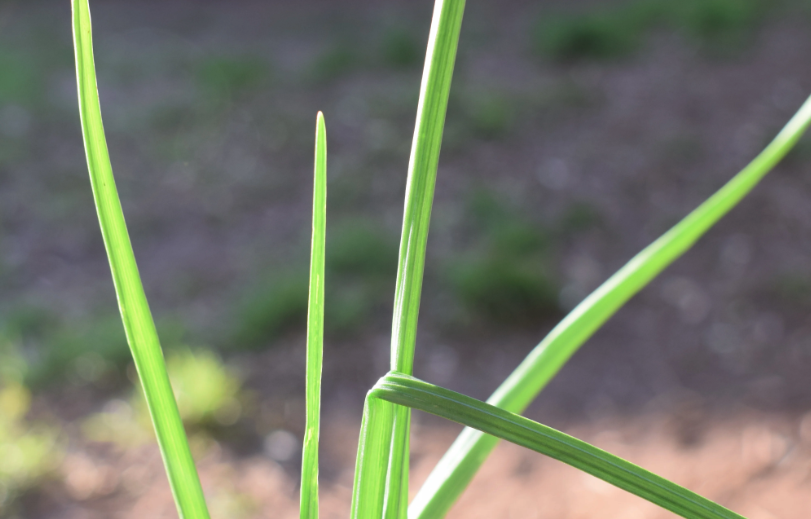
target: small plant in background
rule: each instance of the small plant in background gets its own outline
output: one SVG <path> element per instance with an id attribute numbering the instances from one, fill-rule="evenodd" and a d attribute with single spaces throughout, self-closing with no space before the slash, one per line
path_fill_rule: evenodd
<path id="1" fill-rule="evenodd" d="M 266 278 L 257 282 L 254 287 L 250 287 L 237 307 L 237 311 L 234 318 L 235 328 L 231 333 L 226 349 L 256 349 L 264 346 L 270 341 L 294 327 L 302 325 L 306 317 L 307 301 L 306 291 L 307 281 L 306 273 L 296 269 L 278 269 L 269 272 Z"/>
<path id="2" fill-rule="evenodd" d="M 191 434 L 209 436 L 218 429 L 234 425 L 241 417 L 245 401 L 240 378 L 233 371 L 226 367 L 214 353 L 207 351 L 182 350 L 174 352 L 167 358 L 167 368 L 182 421 Z M 149 414 L 141 387 L 135 387 L 128 400 L 111 400 L 102 412 L 90 416 L 82 425 L 83 434 L 88 440 L 112 443 L 123 447 L 137 446 L 155 439 L 151 431 Z"/>
<path id="3" fill-rule="evenodd" d="M 339 78 L 344 76 L 360 65 L 361 57 L 352 43 L 343 41 L 338 41 L 329 46 L 316 57 L 309 66 L 307 76 L 311 82 L 318 84 L 328 83 Z"/>
<path id="4" fill-rule="evenodd" d="M 23 383 L 27 364 L 12 341 L 0 334 L 0 461 L 0 516 L 10 509 L 16 497 L 35 485 L 44 478 L 50 476 L 59 465 L 63 454 L 63 449 L 57 429 L 48 425 L 29 421 L 27 417 L 31 404 L 31 394 Z"/>
<path id="5" fill-rule="evenodd" d="M 410 31 L 403 27 L 399 27 L 395 26 L 388 29 L 384 34 L 382 40 L 382 49 L 384 61 L 389 65 L 396 68 L 410 68 L 419 65 L 422 59 L 422 50 L 418 39 Z"/>
<path id="6" fill-rule="evenodd" d="M 641 42 L 643 28 L 637 19 L 626 18 L 625 12 L 607 11 L 582 15 L 574 14 L 560 15 L 543 20 L 534 31 L 535 52 L 559 61 L 568 61 L 578 59 L 606 59 L 624 56 L 635 50 Z"/>
<path id="7" fill-rule="evenodd" d="M 450 282 L 453 292 L 466 312 L 465 327 L 477 322 L 504 325 L 536 326 L 546 320 L 559 316 L 558 295 L 560 291 L 552 264 L 551 237 L 549 232 L 538 224 L 533 224 L 522 219 L 515 211 L 486 191 L 477 190 L 470 198 L 468 203 L 471 223 L 482 237 L 470 253 L 454 259 L 447 268 L 447 278 Z"/>
<path id="8" fill-rule="evenodd" d="M 200 84 L 213 99 L 232 98 L 259 88 L 267 79 L 269 72 L 267 64 L 257 57 L 244 56 L 242 57 L 220 57 L 207 59 L 198 64 L 197 71 L 197 77 Z"/>
<path id="9" fill-rule="evenodd" d="M 674 24 L 685 33 L 701 45 L 711 51 L 723 53 L 733 52 L 742 46 L 747 40 L 746 36 L 757 27 L 764 13 L 770 4 L 755 0 L 690 0 L 669 5 L 673 13 L 668 13 L 674 20 Z"/>
<path id="10" fill-rule="evenodd" d="M 325 261 L 325 276 L 330 279 L 330 284 L 325 288 L 326 308 L 325 326 L 327 334 L 342 337 L 355 335 L 368 326 L 378 309 L 387 307 L 390 303 L 391 279 L 397 268 L 397 243 L 381 228 L 369 223 L 355 220 L 348 220 L 340 223 L 330 234 Z"/>
<path id="11" fill-rule="evenodd" d="M 810 98 L 764 151 L 721 189 L 612 276 L 563 319 L 485 403 L 412 377 L 427 239 L 441 140 L 465 1 L 437 0 L 430 34 L 408 175 L 401 242 L 398 256 L 393 315 L 391 369 L 368 393 L 365 405 L 352 494 L 351 518 L 406 517 L 424 518 L 443 517 L 501 438 L 562 461 L 688 519 L 735 519 L 741 516 L 676 484 L 584 442 L 519 415 L 583 343 L 628 300 L 682 254 L 739 201 L 785 156 L 811 122 Z M 178 509 L 183 518 L 208 518 L 208 512 L 183 425 L 183 411 L 178 408 L 128 236 L 104 138 L 95 74 L 88 0 L 73 0 L 73 23 L 81 120 L 92 188 L 126 333 Z M 325 289 L 326 181 L 326 133 L 323 115 L 318 114 L 316 125 L 313 225 L 307 315 L 306 430 L 304 435 L 301 496 L 301 518 L 318 518 L 318 452 Z M 410 409 L 422 410 L 468 426 L 408 506 Z M 181 404 L 185 397 L 182 389 L 205 377 L 216 387 L 196 396 L 211 401 L 186 407 L 199 419 L 218 415 L 212 406 L 222 403 L 217 409 L 230 409 L 236 386 L 209 361 L 186 358 L 179 361 L 184 378 L 177 381 Z M 493 227 L 494 255 L 506 252 L 495 264 L 499 272 L 506 271 L 505 262 L 542 252 L 542 241 L 524 225 L 511 222 L 491 206 L 483 205 Z M 533 283 L 522 267 L 509 283 L 520 290 L 499 298 L 493 306 L 499 312 L 519 298 L 525 305 L 534 303 L 521 292 Z M 586 37 L 572 49 L 591 48 L 592 35 Z M 484 269 L 475 276 L 496 276 L 492 270 Z M 604 28 L 586 30 L 603 35 Z M 486 286 L 476 294 L 494 290 Z"/>
<path id="12" fill-rule="evenodd" d="M 633 0 L 586 13 L 567 13 L 543 16 L 535 28 L 533 34 L 534 50 L 540 55 L 559 61 L 571 61 L 583 59 L 601 60 L 621 58 L 634 52 L 641 46 L 647 33 L 655 26 L 664 26 L 685 36 L 702 49 L 712 54 L 729 55 L 743 47 L 749 34 L 757 28 L 764 12 L 775 4 L 754 0 L 685 0 L 678 2 L 663 0 Z"/>

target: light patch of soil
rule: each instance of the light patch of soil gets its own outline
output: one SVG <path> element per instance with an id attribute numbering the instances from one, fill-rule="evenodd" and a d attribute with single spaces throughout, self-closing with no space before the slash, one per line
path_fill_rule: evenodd
<path id="1" fill-rule="evenodd" d="M 751 519 L 799 519 L 807 517 L 808 492 L 811 488 L 811 416 L 770 415 L 751 411 L 701 423 L 659 414 L 632 416 L 614 416 L 565 428 L 567 432 L 676 482 Z M 510 444 L 501 443 L 447 517 L 471 519 L 497 517 L 531 519 L 567 519 L 594 518 L 653 519 L 673 517 L 672 513 L 564 464 Z M 135 519 L 176 517 L 176 510 L 156 447 L 149 446 L 122 454 L 100 454 L 94 445 L 95 454 L 77 451 L 65 460 L 63 487 L 50 489 L 48 499 L 60 512 L 42 517 Z M 237 459 L 215 445 L 198 459 L 200 473 L 213 517 L 246 518 L 293 518 L 298 516 L 298 472 L 261 455 Z M 324 457 L 340 465 L 321 487 L 321 517 L 328 519 L 348 516 L 357 431 L 348 421 L 333 420 L 322 433 Z M 411 498 L 457 433 L 460 428 L 417 415 L 413 435 Z"/>

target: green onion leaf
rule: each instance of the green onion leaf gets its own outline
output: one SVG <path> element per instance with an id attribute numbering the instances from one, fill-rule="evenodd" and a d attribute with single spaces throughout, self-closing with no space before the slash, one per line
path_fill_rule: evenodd
<path id="1" fill-rule="evenodd" d="M 168 476 L 180 517 L 186 519 L 207 519 L 209 515 L 168 376 L 157 333 L 141 282 L 114 180 L 103 128 L 98 95 L 93 53 L 90 14 L 87 0 L 72 0 L 72 19 L 81 123 L 92 189 L 104 242 L 109 260 L 123 324 L 152 419 Z"/>
<path id="2" fill-rule="evenodd" d="M 546 455 L 561 461 L 689 519 L 743 519 L 743 517 L 683 487 L 583 441 L 556 430 L 510 412 L 472 398 L 400 373 L 389 373 L 376 384 L 370 393 L 369 399 L 377 398 L 437 415 Z"/>
<path id="3" fill-rule="evenodd" d="M 638 254 L 583 301 L 545 337 L 487 401 L 491 404 L 515 413 L 521 413 L 585 341 L 626 302 L 687 250 L 723 216 L 737 204 L 793 147 L 807 128 L 811 119 L 811 98 L 809 98 L 772 142 L 749 164 L 717 192 L 662 236 Z M 435 519 L 443 517 L 462 492 L 497 443 L 497 439 L 467 428 L 460 435 L 432 472 L 410 506 L 408 515 L 415 519 Z"/>
<path id="4" fill-rule="evenodd" d="M 315 150 L 313 213 L 307 330 L 306 391 L 306 421 L 302 455 L 300 519 L 317 519 L 319 507 L 318 496 L 318 452 L 320 425 L 321 383 L 323 352 L 325 246 L 326 222 L 326 179 L 327 161 L 326 132 L 323 114 L 319 112 L 317 116 Z"/>

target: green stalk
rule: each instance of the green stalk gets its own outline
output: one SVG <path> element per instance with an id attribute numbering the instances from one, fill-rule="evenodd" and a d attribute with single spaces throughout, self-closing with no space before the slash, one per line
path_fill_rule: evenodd
<path id="1" fill-rule="evenodd" d="M 409 164 L 394 303 L 391 352 L 391 369 L 405 373 L 412 373 L 426 249 L 441 143 L 454 65 L 465 4 L 465 0 L 436 0 L 427 49 Z M 400 406 L 396 411 L 391 436 L 391 462 L 388 469 L 385 518 L 405 517 L 407 509 L 410 411 Z"/>
<path id="2" fill-rule="evenodd" d="M 389 464 L 391 451 L 390 433 L 393 423 L 395 405 L 383 400 L 366 397 L 361 428 L 358 450 L 350 516 L 353 519 L 378 519 L 383 517 L 386 488 L 386 476 Z"/>
<path id="3" fill-rule="evenodd" d="M 465 0 L 436 0 L 434 10 L 421 86 L 415 129 L 410 156 L 394 303 L 391 352 L 391 369 L 406 373 L 412 372 L 427 239 L 440 149 L 449 93 Z M 385 437 L 390 444 L 388 451 L 390 455 L 386 463 L 386 488 L 384 495 L 383 515 L 388 518 L 405 517 L 407 508 L 410 410 L 397 406 Z M 370 462 L 359 452 L 357 474 L 367 473 L 363 463 Z M 376 452 L 382 450 L 376 445 L 369 448 Z M 370 435 L 370 441 L 377 441 L 378 435 Z M 360 509 L 358 504 L 353 504 L 353 512 Z"/>
<path id="4" fill-rule="evenodd" d="M 98 96 L 93 54 L 90 13 L 87 0 L 72 0 L 72 18 L 81 124 L 92 189 L 103 238 L 109 260 L 123 324 L 153 423 L 171 487 L 181 519 L 205 519 L 209 517 L 203 494 L 168 377 L 157 333 L 141 282 L 114 180 L 104 133 Z"/>
<path id="5" fill-rule="evenodd" d="M 393 403 L 431 413 L 498 437 L 561 461 L 636 495 L 688 519 L 744 519 L 743 517 L 689 490 L 590 444 L 528 419 L 472 398 L 399 373 L 389 373 L 378 382 L 370 392 L 369 399 L 383 399 Z"/>
<path id="6" fill-rule="evenodd" d="M 585 341 L 626 302 L 686 251 L 723 216 L 739 202 L 793 147 L 807 128 L 811 119 L 811 99 L 810 97 L 771 143 L 748 165 L 717 192 L 666 233 L 638 254 L 582 302 L 552 330 L 549 334 L 525 359 L 488 400 L 490 404 L 515 413 L 521 413 Z M 471 429 L 465 429 L 431 473 L 409 508 L 409 516 L 417 519 L 434 519 L 443 517 L 462 492 L 497 443 L 497 439 Z"/>
<path id="7" fill-rule="evenodd" d="M 306 420 L 302 454 L 301 494 L 300 499 L 300 519 L 317 519 L 319 510 L 318 491 L 318 453 L 320 426 L 321 384 L 323 353 L 323 344 L 325 260 L 327 155 L 325 122 L 323 115 L 320 111 L 317 116 L 315 150 L 313 211 L 307 330 L 306 395 Z"/>

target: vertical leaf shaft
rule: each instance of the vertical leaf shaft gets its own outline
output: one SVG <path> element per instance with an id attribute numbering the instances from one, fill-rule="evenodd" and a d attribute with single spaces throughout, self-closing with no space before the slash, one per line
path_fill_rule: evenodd
<path id="1" fill-rule="evenodd" d="M 306 421 L 302 455 L 302 464 L 300 510 L 300 519 L 317 519 L 319 513 L 318 490 L 318 454 L 320 427 L 321 383 L 323 352 L 324 294 L 326 214 L 326 180 L 327 158 L 326 132 L 323 114 L 319 112 L 317 116 L 316 128 L 315 151 L 313 212 L 307 329 L 306 376 Z"/>
<path id="2" fill-rule="evenodd" d="M 426 247 L 440 150 L 451 82 L 465 4 L 465 0 L 436 0 L 428 44 L 409 164 L 394 303 L 391 352 L 391 369 L 412 374 Z M 388 468 L 385 517 L 392 519 L 404 517 L 407 509 L 408 469 L 410 410 L 400 406 L 396 411 L 390 436 L 391 446 L 391 460 Z"/>

